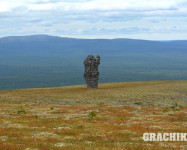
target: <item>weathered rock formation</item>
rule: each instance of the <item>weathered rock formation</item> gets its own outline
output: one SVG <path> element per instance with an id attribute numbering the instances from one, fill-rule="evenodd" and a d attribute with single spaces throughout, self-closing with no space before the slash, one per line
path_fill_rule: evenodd
<path id="1" fill-rule="evenodd" d="M 85 68 L 84 77 L 86 81 L 88 89 L 89 88 L 98 88 L 98 83 L 99 77 L 98 66 L 100 63 L 100 57 L 101 56 L 97 55 L 96 60 L 93 55 L 88 55 L 88 56 L 84 62 Z"/>

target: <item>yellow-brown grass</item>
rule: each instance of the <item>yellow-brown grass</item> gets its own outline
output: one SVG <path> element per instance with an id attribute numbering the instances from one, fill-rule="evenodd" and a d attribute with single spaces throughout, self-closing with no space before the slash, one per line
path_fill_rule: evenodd
<path id="1" fill-rule="evenodd" d="M 96 149 L 100 150 L 104 149 L 108 150 L 117 149 L 137 150 L 182 149 L 186 149 L 186 142 L 144 142 L 142 136 L 144 132 L 153 133 L 169 133 L 178 132 L 183 133 L 187 133 L 187 108 L 185 99 L 187 96 L 187 81 L 152 81 L 150 82 L 137 82 L 100 84 L 98 89 L 86 89 L 86 86 L 73 86 L 54 88 L 5 91 L 0 91 L 0 150 L 13 150 L 32 149 L 55 150 L 66 149 L 70 150 L 79 149 Z M 88 115 L 91 112 L 95 112 L 96 116 L 90 119 Z M 122 104 L 130 104 L 137 104 L 130 106 Z M 173 109 L 174 105 L 178 109 Z"/>
<path id="2" fill-rule="evenodd" d="M 168 105 L 170 106 L 177 102 L 178 104 L 183 105 L 187 105 L 187 100 L 184 100 L 184 98 L 187 98 L 187 81 L 148 81 L 144 82 L 133 82 L 111 83 L 99 84 L 99 89 L 87 89 L 85 85 L 71 86 L 52 88 L 45 88 L 17 90 L 7 91 L 0 91 L 0 104 L 27 104 L 38 105 L 42 104 L 43 105 L 52 104 L 56 105 L 57 104 L 69 105 L 84 104 L 114 104 L 135 103 L 138 105 L 142 105 L 149 104 L 158 106 L 161 105 Z"/>
<path id="3" fill-rule="evenodd" d="M 67 106 L 53 105 L 53 110 L 50 109 L 50 106 L 25 106 L 24 109 L 28 112 L 24 114 L 17 114 L 16 111 L 22 105 L 15 104 L 11 105 L 1 105 L 0 109 L 0 149 L 24 149 L 28 148 L 33 149 L 35 148 L 40 149 L 84 149 L 88 148 L 93 149 L 180 149 L 181 147 L 185 147 L 186 142 L 143 142 L 142 137 L 143 133 L 147 132 L 162 133 L 168 133 L 177 132 L 186 133 L 187 131 L 186 121 L 187 115 L 186 116 L 187 107 L 182 107 L 180 111 L 173 111 L 171 108 L 167 113 L 163 113 L 163 107 L 157 106 L 133 106 L 111 105 L 85 105 Z M 88 115 L 90 111 L 95 111 L 96 116 L 90 121 Z M 1 111 L 6 108 L 7 112 Z M 61 113 L 54 113 L 56 112 L 63 112 Z M 162 147 L 164 143 L 164 148 Z M 152 112 L 156 112 L 156 114 Z"/>

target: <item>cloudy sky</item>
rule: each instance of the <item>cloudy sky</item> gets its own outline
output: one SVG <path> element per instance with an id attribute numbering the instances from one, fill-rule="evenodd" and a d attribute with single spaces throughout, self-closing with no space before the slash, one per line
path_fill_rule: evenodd
<path id="1" fill-rule="evenodd" d="M 85 38 L 132 38 L 137 39 L 160 40 L 176 40 L 187 39 L 187 0 L 0 0 L 0 37 L 9 36 L 26 35 L 41 34 L 45 34 L 68 37 Z"/>

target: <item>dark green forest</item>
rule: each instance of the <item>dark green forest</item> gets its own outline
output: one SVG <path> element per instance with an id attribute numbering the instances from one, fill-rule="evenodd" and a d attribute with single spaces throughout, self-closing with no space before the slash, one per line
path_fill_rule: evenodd
<path id="1" fill-rule="evenodd" d="M 97 55 L 98 53 L 101 57 L 101 63 L 99 67 L 100 76 L 99 81 L 100 83 L 113 82 L 139 81 L 162 80 L 187 80 L 187 41 L 151 41 L 127 39 L 82 39 L 64 38 L 45 35 L 36 35 L 32 36 L 8 37 L 0 38 L 0 90 L 20 89 L 29 88 L 38 88 L 71 85 L 86 84 L 83 77 L 84 69 L 83 60 L 90 54 Z"/>

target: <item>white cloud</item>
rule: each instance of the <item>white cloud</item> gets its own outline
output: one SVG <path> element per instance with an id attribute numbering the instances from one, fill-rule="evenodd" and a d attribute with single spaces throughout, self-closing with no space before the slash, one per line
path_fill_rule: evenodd
<path id="1" fill-rule="evenodd" d="M 0 13 L 3 12 L 9 12 L 13 10 L 15 8 L 20 6 L 22 4 L 18 3 L 20 4 L 16 3 L 11 3 L 7 1 L 0 1 Z"/>
<path id="2" fill-rule="evenodd" d="M 60 1 L 55 3 L 48 1 L 44 1 L 49 3 L 41 3 L 39 4 L 34 2 L 31 4 L 28 3 L 27 6 L 29 10 L 48 10 L 75 11 L 147 11 L 166 10 L 174 10 L 172 9 L 178 10 L 180 5 L 186 1 L 182 0 L 178 0 L 180 1 L 174 0 L 94 0 L 90 1 L 81 1 L 83 2 L 77 1 L 68 1 L 70 2 Z"/>
<path id="3" fill-rule="evenodd" d="M 75 10 L 73 11 L 87 11 L 98 10 L 102 11 L 111 10 L 117 10 L 115 11 L 122 10 L 126 11 L 129 10 L 137 10 L 142 11 L 144 10 L 149 11 L 147 10 L 153 11 L 151 10 L 177 9 L 178 6 L 186 2 L 184 1 L 186 0 L 100 0 L 80 1 L 76 0 L 72 1 L 66 1 L 54 0 L 56 1 L 50 0 L 26 0 L 28 1 L 20 0 L 10 0 L 4 1 L 6 0 L 1 0 L 0 2 L 1 6 L 1 10 L 10 10 L 16 8 L 16 7 L 25 6 L 30 10 L 49 10 L 53 9 L 53 10 L 57 9 L 69 11 Z"/>
<path id="4" fill-rule="evenodd" d="M 131 35 L 136 33 L 137 35 L 143 34 L 168 33 L 187 33 L 187 22 L 183 21 L 187 19 L 187 0 L 0 0 L 0 27 L 2 31 L 1 35 L 13 34 L 40 33 L 42 32 L 47 34 L 66 35 L 73 35 L 81 36 L 88 35 L 92 36 L 95 34 L 102 36 L 111 34 L 110 35 L 115 37 L 122 34 Z"/>

